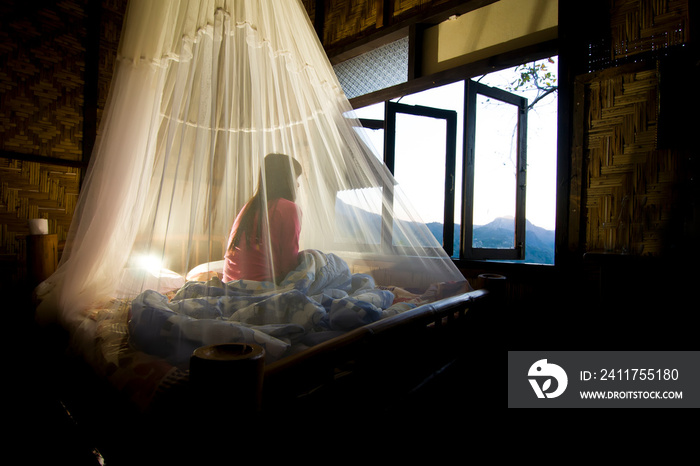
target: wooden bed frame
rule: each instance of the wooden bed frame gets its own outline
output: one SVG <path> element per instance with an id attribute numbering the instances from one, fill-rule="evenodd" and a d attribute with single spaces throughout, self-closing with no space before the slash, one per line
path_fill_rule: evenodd
<path id="1" fill-rule="evenodd" d="M 469 342 L 471 317 L 485 306 L 488 292 L 484 290 L 478 290 L 427 304 L 401 314 L 369 324 L 266 367 L 263 376 L 261 412 L 266 413 L 275 413 L 292 408 L 306 397 L 327 390 L 335 390 L 342 384 L 354 385 L 361 381 L 373 385 L 386 405 L 398 394 L 407 392 L 417 386 L 433 373 L 463 354 Z"/>
<path id="2" fill-rule="evenodd" d="M 188 377 L 159 394 L 159 401 L 146 413 L 118 401 L 119 392 L 72 360 L 70 369 L 61 369 L 61 379 L 69 382 L 62 392 L 62 400 L 91 443 L 116 465 L 123 458 L 127 464 L 133 464 L 135 454 L 144 457 L 146 444 L 154 448 L 150 453 L 161 458 L 167 453 L 177 453 L 154 441 L 158 436 L 170 436 L 180 428 L 190 429 L 194 426 L 230 429 L 232 424 L 248 426 L 253 431 L 281 420 L 308 419 L 328 422 L 359 410 L 377 413 L 391 408 L 457 360 L 468 358 L 483 345 L 484 319 L 491 312 L 497 296 L 484 288 L 423 305 L 353 330 L 266 366 L 257 356 L 255 345 L 240 344 L 236 349 L 225 345 L 197 350 L 192 358 Z M 133 439 L 145 439 L 141 441 L 124 442 L 125 431 Z M 446 407 L 459 400 L 437 400 Z M 219 354 L 213 358 L 206 357 L 207 352 Z M 239 431 L 238 440 L 246 441 Z"/>

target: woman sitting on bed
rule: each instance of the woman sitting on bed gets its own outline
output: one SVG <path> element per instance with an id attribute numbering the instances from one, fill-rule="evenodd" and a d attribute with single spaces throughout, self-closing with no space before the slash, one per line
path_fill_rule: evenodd
<path id="1" fill-rule="evenodd" d="M 277 282 L 282 279 L 298 265 L 299 239 L 301 227 L 299 209 L 295 203 L 296 195 L 297 179 L 302 173 L 301 165 L 291 157 L 281 154 L 270 154 L 265 157 L 264 167 L 259 176 L 257 191 L 241 210 L 234 222 L 230 235 L 228 248 L 225 254 L 224 277 L 225 282 L 239 279 Z M 266 202 L 266 213 L 262 208 Z"/>

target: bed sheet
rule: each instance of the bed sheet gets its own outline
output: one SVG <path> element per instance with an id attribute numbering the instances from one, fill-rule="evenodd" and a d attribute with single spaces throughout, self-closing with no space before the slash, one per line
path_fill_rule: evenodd
<path id="1" fill-rule="evenodd" d="M 131 302 L 131 316 L 129 322 L 130 344 L 147 353 L 159 356 L 176 366 L 186 366 L 194 349 L 210 344 L 230 342 L 256 343 L 265 349 L 266 363 L 276 361 L 294 352 L 358 327 L 413 308 L 425 301 L 424 297 L 391 287 L 378 287 L 370 275 L 351 272 L 346 262 L 334 254 L 326 254 L 316 250 L 306 250 L 301 253 L 298 267 L 287 275 L 277 288 L 272 283 L 241 280 L 224 283 L 216 276 L 205 282 L 189 281 L 171 297 L 152 290 L 144 291 Z"/>
<path id="2" fill-rule="evenodd" d="M 190 280 L 178 289 L 145 290 L 132 299 L 114 299 L 98 309 L 93 309 L 83 328 L 88 329 L 81 338 L 82 352 L 96 372 L 139 408 L 146 411 L 158 396 L 171 387 L 187 383 L 190 356 L 196 348 L 210 344 L 234 342 L 255 343 L 265 348 L 265 363 L 274 362 L 366 324 L 398 314 L 443 297 L 465 291 L 465 283 L 437 283 L 423 293 L 416 294 L 395 286 L 377 286 L 370 275 L 351 272 L 346 262 L 336 255 L 313 250 L 301 251 L 299 266 L 276 288 L 272 283 L 241 280 L 223 283 L 220 275 L 207 264 L 203 273 L 189 274 Z"/>

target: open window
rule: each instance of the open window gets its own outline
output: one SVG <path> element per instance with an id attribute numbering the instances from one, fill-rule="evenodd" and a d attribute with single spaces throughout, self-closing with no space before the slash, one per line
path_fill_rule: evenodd
<path id="1" fill-rule="evenodd" d="M 433 234 L 455 260 L 487 260 L 554 265 L 554 231 L 556 206 L 557 124 L 556 56 L 468 79 L 462 79 L 356 109 L 355 113 L 363 126 L 362 130 L 377 151 L 377 155 L 395 173 L 399 189 L 407 191 L 412 205 Z M 447 128 L 447 113 L 456 116 L 454 171 L 446 137 L 454 138 Z M 546 78 L 536 87 L 531 81 L 517 84 L 524 76 L 533 79 Z M 420 123 L 410 130 L 411 120 Z M 428 143 L 432 149 L 422 149 Z"/>
<path id="2" fill-rule="evenodd" d="M 466 80 L 466 122 L 464 180 L 464 227 L 462 231 L 463 257 L 468 259 L 523 260 L 525 255 L 526 227 L 525 209 L 526 191 L 526 168 L 528 99 L 503 90 Z M 477 224 L 494 224 L 494 232 L 481 232 L 482 237 L 475 235 L 474 225 L 477 218 L 481 219 Z"/>
<path id="3" fill-rule="evenodd" d="M 387 102 L 386 114 L 385 163 L 396 179 L 399 185 L 407 187 L 405 195 L 422 219 L 433 218 L 435 225 L 441 225 L 442 246 L 450 257 L 453 253 L 454 225 L 456 138 L 457 132 L 457 113 L 453 111 L 422 106 L 409 105 L 393 102 Z M 400 235 L 395 227 L 391 235 L 392 245 L 400 246 Z M 393 206 L 396 211 L 401 212 L 401 206 Z M 406 212 L 405 220 L 410 220 L 410 213 Z"/>

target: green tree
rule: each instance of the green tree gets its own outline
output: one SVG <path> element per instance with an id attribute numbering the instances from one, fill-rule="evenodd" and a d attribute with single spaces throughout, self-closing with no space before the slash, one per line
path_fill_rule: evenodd
<path id="1" fill-rule="evenodd" d="M 529 105 L 530 110 L 539 102 L 547 96 L 558 91 L 557 79 L 556 75 L 552 72 L 550 67 L 556 64 L 552 57 L 546 60 L 519 65 L 515 70 L 518 77 L 514 81 L 510 83 L 509 90 L 514 92 L 533 89 L 537 91 L 536 96 Z"/>

